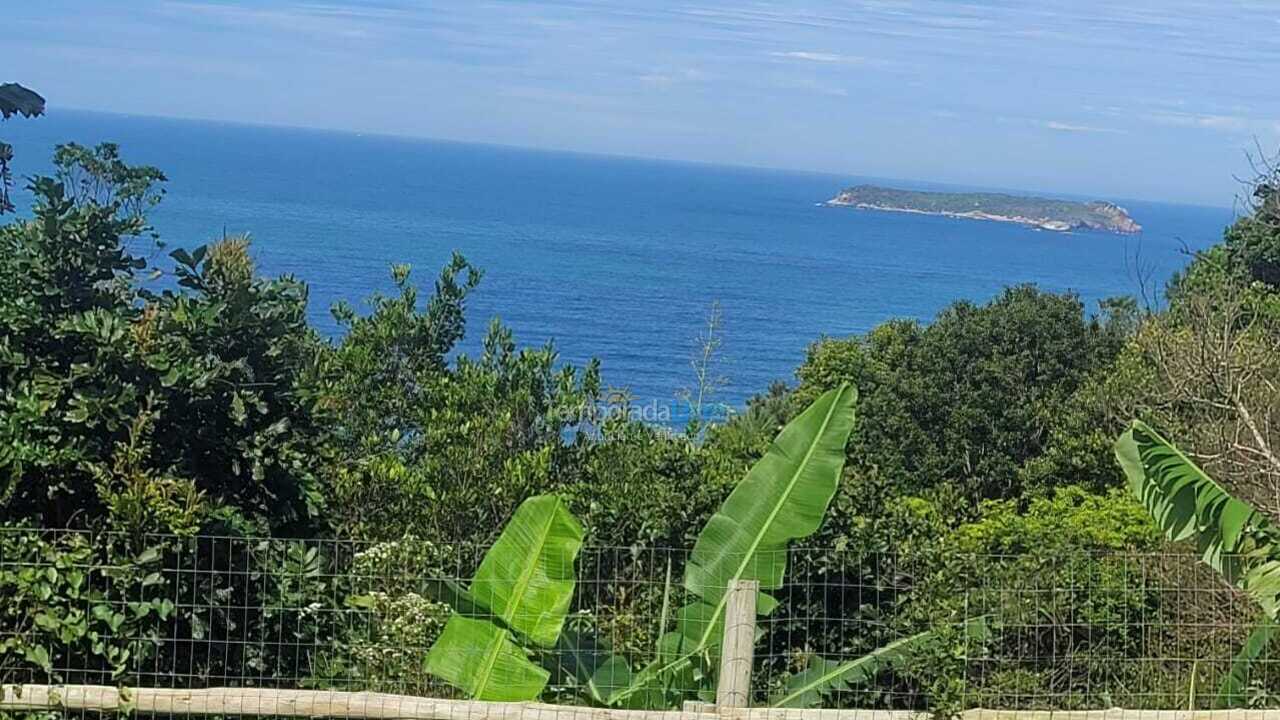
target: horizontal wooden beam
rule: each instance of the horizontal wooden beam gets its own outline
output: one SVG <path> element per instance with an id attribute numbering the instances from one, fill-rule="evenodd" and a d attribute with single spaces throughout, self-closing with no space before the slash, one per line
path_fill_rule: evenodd
<path id="1" fill-rule="evenodd" d="M 105 686 L 77 685 L 29 685 L 3 686 L 0 710 L 37 710 L 58 709 L 107 712 L 130 710 L 140 714 L 277 716 L 295 718 L 346 718 L 366 720 L 925 720 L 928 715 L 907 711 L 827 710 L 744 708 L 716 711 L 712 705 L 689 710 L 659 711 L 588 707 L 527 702 L 511 703 L 433 699 L 384 693 L 250 688 L 174 689 L 160 688 L 117 688 Z"/>
<path id="2" fill-rule="evenodd" d="M 56 686 L 28 684 L 0 686 L 0 710 L 71 710 L 105 712 L 132 711 L 141 714 L 255 716 L 299 718 L 345 718 L 365 720 L 926 720 L 931 715 L 913 711 L 830 709 L 715 708 L 709 705 L 689 704 L 682 710 L 658 711 L 599 708 L 538 703 L 506 703 L 433 699 L 384 693 L 250 688 L 171 689 L 72 685 Z M 1014 711 L 978 709 L 962 712 L 962 720 L 1280 720 L 1280 710 L 1159 711 L 1115 709 L 1095 711 Z"/>
<path id="3" fill-rule="evenodd" d="M 1135 710 L 1119 708 L 1102 710 L 1056 711 L 1034 711 L 973 709 L 962 713 L 963 720 L 1280 720 L 1280 709 L 1179 710 Z"/>

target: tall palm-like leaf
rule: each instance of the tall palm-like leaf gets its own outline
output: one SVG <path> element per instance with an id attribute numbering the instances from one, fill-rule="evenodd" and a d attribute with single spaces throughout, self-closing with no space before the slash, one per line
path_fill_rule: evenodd
<path id="1" fill-rule="evenodd" d="M 550 667 L 566 685 L 571 680 L 582 689 L 586 699 L 597 705 L 608 705 L 614 694 L 631 685 L 632 673 L 624 657 L 614 654 L 607 643 L 590 635 L 567 628 L 562 634 L 554 652 L 548 658 Z"/>
<path id="2" fill-rule="evenodd" d="M 1280 530 L 1268 518 L 1244 502 L 1230 495 L 1182 452 L 1146 424 L 1136 420 L 1117 442 L 1114 450 L 1133 491 L 1167 537 L 1175 541 L 1190 540 L 1196 542 L 1204 562 L 1219 571 L 1231 583 L 1260 603 L 1266 618 L 1249 636 L 1219 688 L 1219 703 L 1228 706 L 1240 703 L 1253 663 L 1265 653 L 1278 634 L 1274 623 L 1280 610 Z"/>
<path id="3" fill-rule="evenodd" d="M 1145 423 L 1136 420 L 1115 444 L 1116 455 L 1129 481 L 1132 490 L 1168 538 L 1175 541 L 1190 540 L 1196 542 L 1204 562 L 1219 571 L 1231 583 L 1245 592 L 1261 605 L 1267 616 L 1274 620 L 1280 610 L 1280 530 L 1265 516 L 1244 502 L 1230 495 L 1184 454 Z"/>
<path id="4" fill-rule="evenodd" d="M 490 609 L 498 620 L 542 647 L 552 647 L 560 634 L 575 586 L 574 562 L 582 544 L 583 529 L 559 499 L 553 496 L 538 496 L 523 501 L 497 541 L 485 555 L 473 578 L 470 590 L 472 598 Z"/>
<path id="5" fill-rule="evenodd" d="M 641 670 L 632 688 L 615 696 L 621 701 L 640 689 L 652 690 L 656 680 L 686 669 L 695 657 L 717 646 L 722 635 L 727 589 L 737 580 L 756 580 L 764 590 L 782 587 L 789 542 L 812 534 L 818 529 L 837 486 L 845 459 L 845 447 L 854 426 L 857 391 L 852 385 L 844 384 L 820 396 L 810 407 L 783 428 L 763 458 L 755 464 L 700 533 L 686 569 L 684 587 L 699 600 L 677 611 L 677 629 L 663 638 L 662 659 Z M 769 595 L 761 591 L 757 604 L 759 614 L 769 614 L 778 603 Z"/>
<path id="6" fill-rule="evenodd" d="M 823 395 L 781 431 L 764 457 L 756 463 L 699 534 L 685 574 L 685 587 L 708 604 L 719 604 L 732 580 L 756 579 L 764 589 L 780 589 L 784 578 L 788 542 L 811 535 L 819 528 L 838 483 L 845 459 L 845 446 L 852 431 L 857 394 L 853 386 L 846 384 Z"/>
<path id="7" fill-rule="evenodd" d="M 523 502 L 477 569 L 468 593 L 470 602 L 491 612 L 491 619 L 455 612 L 428 654 L 426 670 L 455 685 L 475 699 L 507 701 L 536 699 L 548 680 L 548 672 L 532 662 L 511 634 L 547 649 L 555 644 L 560 635 L 575 586 L 574 562 L 582 544 L 583 529 L 558 498 L 538 495 Z"/>
<path id="8" fill-rule="evenodd" d="M 1264 656 L 1280 632 L 1280 627 L 1269 620 L 1265 619 L 1253 629 L 1234 659 L 1231 668 L 1220 684 L 1218 694 L 1218 703 L 1220 707 L 1227 708 L 1243 705 L 1246 698 L 1246 692 L 1254 663 Z"/>
<path id="9" fill-rule="evenodd" d="M 490 621 L 453 614 L 428 654 L 426 670 L 457 687 L 474 699 L 493 701 L 522 701 L 536 699 L 548 681 L 550 673 L 530 660 L 525 650 L 516 644 L 508 631 Z"/>
<path id="10" fill-rule="evenodd" d="M 768 701 L 771 707 L 806 708 L 819 706 L 826 695 L 848 690 L 853 686 L 870 680 L 884 670 L 903 661 L 913 652 L 929 644 L 934 638 L 933 632 L 924 632 L 892 642 L 856 659 L 845 662 L 831 661 L 816 655 L 810 656 L 805 670 L 791 677 L 784 691 Z"/>
<path id="11" fill-rule="evenodd" d="M 885 670 L 901 666 L 921 651 L 934 647 L 940 640 L 937 632 L 930 630 L 896 640 L 856 659 L 844 662 L 831 661 L 815 655 L 810 656 L 806 669 L 791 678 L 782 692 L 770 699 L 770 707 L 808 708 L 820 706 L 824 697 L 850 689 L 856 685 L 868 682 Z M 965 623 L 963 630 L 968 637 L 981 641 L 989 637 L 990 631 L 985 618 L 974 618 Z"/>

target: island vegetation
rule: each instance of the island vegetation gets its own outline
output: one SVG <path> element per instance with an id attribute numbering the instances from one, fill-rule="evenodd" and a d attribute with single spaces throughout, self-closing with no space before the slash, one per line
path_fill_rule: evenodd
<path id="1" fill-rule="evenodd" d="M 392 267 L 395 293 L 371 297 L 367 312 L 335 306 L 345 332 L 328 339 L 306 321 L 306 282 L 257 273 L 246 235 L 173 250 L 159 266 L 147 214 L 161 198 L 163 172 L 129 164 L 115 145 L 58 148 L 52 176 L 31 179 L 34 207 L 0 228 L 0 684 L 37 677 L 167 686 L 180 678 L 252 678 L 252 684 L 518 698 L 625 707 L 675 707 L 706 694 L 725 579 L 755 577 L 769 611 L 759 701 L 789 706 L 851 702 L 867 707 L 1158 708 L 1274 705 L 1275 667 L 1266 664 L 1280 595 L 1275 523 L 1280 497 L 1280 174 L 1257 178 L 1253 207 L 1169 283 L 1160 309 L 1118 297 L 1087 309 L 1077 296 L 1015 285 L 988 302 L 956 301 L 930 322 L 892 319 L 861 335 L 816 339 L 791 381 L 765 388 L 736 416 L 712 425 L 672 431 L 612 412 L 598 422 L 578 410 L 602 402 L 601 367 L 562 363 L 552 347 L 524 348 L 495 320 L 476 355 L 457 350 L 481 272 L 458 254 L 420 291 L 409 267 Z M 1171 549 L 1168 539 L 1198 543 L 1206 561 L 1173 554 L 1137 567 L 1135 559 Z M 540 595 L 516 593 L 495 568 L 527 567 Z M 477 665 L 464 649 L 484 646 L 494 664 Z M 1194 577 L 1205 592 L 1168 593 Z M 424 585 L 414 578 L 454 578 L 457 586 Z M 180 562 L 200 562 L 191 573 L 164 572 Z M 220 586 L 213 562 L 236 571 Z M 549 658 L 582 660 L 571 667 L 539 664 Z"/>
<path id="2" fill-rule="evenodd" d="M 908 212 L 953 217 L 1017 223 L 1054 231 L 1098 231 L 1120 233 L 1138 233 L 1142 227 L 1130 217 L 1125 209 L 1109 202 L 1099 201 L 1083 202 L 995 193 L 968 193 L 903 190 L 870 185 L 859 185 L 843 190 L 825 204 L 832 206 L 844 206 L 885 211 Z"/>

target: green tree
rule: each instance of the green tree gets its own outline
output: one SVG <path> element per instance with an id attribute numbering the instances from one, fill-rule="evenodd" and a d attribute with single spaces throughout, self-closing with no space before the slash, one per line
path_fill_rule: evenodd
<path id="1" fill-rule="evenodd" d="M 91 149 L 68 144 L 55 152 L 56 176 L 34 179 L 35 217 L 0 228 L 0 511 L 0 518 L 19 519 L 50 527 L 88 526 L 188 532 L 200 528 L 259 534 L 316 527 L 324 500 L 314 475 L 321 436 L 313 406 L 298 391 L 297 380 L 317 353 L 317 338 L 305 323 L 306 287 L 294 279 L 256 279 L 245 239 L 229 238 L 191 252 L 174 252 L 176 288 L 156 290 L 145 260 L 134 248 L 150 234 L 144 213 L 159 200 L 164 175 L 155 169 L 124 164 L 114 144 Z"/>
<path id="2" fill-rule="evenodd" d="M 1138 417 L 1179 438 L 1186 452 L 1228 489 L 1273 517 L 1280 517 L 1280 293 L 1273 267 L 1280 243 L 1280 213 L 1277 208 L 1275 171 L 1259 179 L 1254 192 L 1257 199 L 1251 210 L 1225 231 L 1223 243 L 1195 255 L 1189 266 L 1169 283 L 1167 310 L 1147 317 L 1122 357 L 1123 383 L 1111 383 L 1116 397 L 1125 398 L 1125 418 Z"/>
<path id="3" fill-rule="evenodd" d="M 908 628 L 927 626 L 964 613 L 988 617 L 993 632 L 985 644 L 969 645 L 965 656 L 981 659 L 969 663 L 952 658 L 925 658 L 912 669 L 911 678 L 940 705 L 964 703 L 972 707 L 1023 709 L 1053 708 L 1168 707 L 1186 690 L 1177 660 L 1163 661 L 1152 648 L 1178 648 L 1176 655 L 1196 652 L 1195 644 L 1179 634 L 1162 603 L 1169 581 L 1147 555 L 1159 547 L 1159 537 L 1140 506 L 1121 488 L 1096 493 L 1070 485 L 1031 500 L 1013 499 L 983 502 L 976 518 L 933 540 L 906 559 L 901 571 L 917 579 L 896 621 Z M 1131 621 L 1134 617 L 1145 618 L 1141 626 Z"/>
<path id="4" fill-rule="evenodd" d="M 372 298 L 372 312 L 362 317 L 346 306 L 336 307 L 336 315 L 346 328 L 346 336 L 322 355 L 308 381 L 306 393 L 334 417 L 332 440 L 335 458 L 328 472 L 333 522 L 343 535 L 368 539 L 391 539 L 413 531 L 435 541 L 489 543 L 522 500 L 557 487 L 570 459 L 574 432 L 593 408 L 599 392 L 599 370 L 594 361 L 582 369 L 559 365 L 555 348 L 518 349 L 510 331 L 494 320 L 478 357 L 452 355 L 465 330 L 465 298 L 479 283 L 480 273 L 457 254 L 436 280 L 434 293 L 421 309 L 406 266 L 393 269 L 398 295 Z"/>
<path id="5" fill-rule="evenodd" d="M 905 321 L 886 322 L 863 337 L 823 340 L 813 346 L 797 374 L 800 379 L 796 400 L 801 402 L 836 379 L 847 379 L 865 389 L 859 415 L 866 426 L 849 449 L 855 473 L 872 469 L 899 492 L 920 492 L 943 483 L 953 485 L 974 506 L 982 499 L 1017 497 L 1021 492 L 1020 467 L 1044 451 L 1054 415 L 1094 369 L 1110 362 L 1123 344 L 1123 328 L 1099 318 L 1086 319 L 1081 302 L 1073 296 L 1047 293 L 1026 285 L 1008 289 L 986 306 L 961 301 L 947 308 L 928 327 Z"/>
<path id="6" fill-rule="evenodd" d="M 1248 280 L 1261 283 L 1274 289 L 1280 289 L 1280 168 L 1268 167 L 1265 172 L 1254 180 L 1250 196 L 1251 204 L 1248 213 L 1235 222 L 1225 233 L 1224 245 L 1231 262 Z"/>

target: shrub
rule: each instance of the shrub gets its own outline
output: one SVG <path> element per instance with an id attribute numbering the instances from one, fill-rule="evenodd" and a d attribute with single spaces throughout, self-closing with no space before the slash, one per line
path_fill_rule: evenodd
<path id="1" fill-rule="evenodd" d="M 306 287 L 293 279 L 255 280 L 243 240 L 229 239 L 191 253 L 176 251 L 175 280 L 182 290 L 155 291 L 146 278 L 147 262 L 132 249 L 149 232 L 142 213 L 158 199 L 159 170 L 125 165 L 110 144 L 91 150 L 72 145 L 60 147 L 55 157 L 58 178 L 39 177 L 31 183 L 36 200 L 34 217 L 0 229 L 0 518 L 28 520 L 47 527 L 112 527 L 185 533 L 199 528 L 255 533 L 316 527 L 324 500 L 314 474 L 320 436 L 314 411 L 297 392 L 297 380 L 316 350 L 316 338 L 305 322 Z"/>

